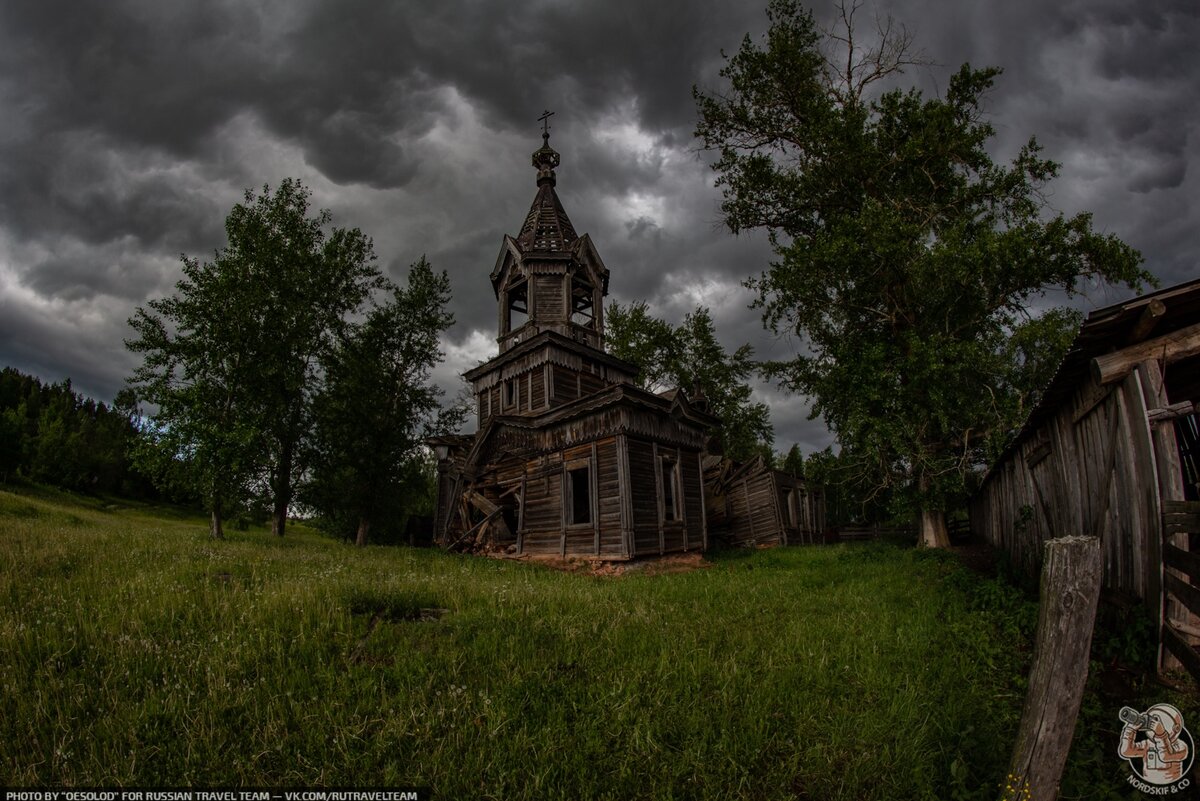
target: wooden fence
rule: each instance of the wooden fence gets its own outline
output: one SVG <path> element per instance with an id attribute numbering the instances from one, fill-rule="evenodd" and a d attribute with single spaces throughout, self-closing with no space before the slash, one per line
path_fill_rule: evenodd
<path id="1" fill-rule="evenodd" d="M 1200 502 L 1166 502 L 1164 509 L 1164 530 L 1163 552 L 1166 569 L 1165 580 L 1167 606 L 1180 605 L 1193 617 L 1200 615 Z M 1162 629 L 1162 644 L 1188 671 L 1200 681 L 1200 655 L 1188 638 L 1200 635 L 1200 630 L 1189 622 L 1184 622 L 1181 610 L 1169 615 Z"/>
<path id="2" fill-rule="evenodd" d="M 848 524 L 832 527 L 827 530 L 826 542 L 852 542 L 878 539 L 883 536 L 916 538 L 917 530 L 915 525 L 875 524 Z M 970 522 L 966 520 L 951 520 L 946 522 L 948 534 L 953 545 L 966 544 L 972 537 Z"/>

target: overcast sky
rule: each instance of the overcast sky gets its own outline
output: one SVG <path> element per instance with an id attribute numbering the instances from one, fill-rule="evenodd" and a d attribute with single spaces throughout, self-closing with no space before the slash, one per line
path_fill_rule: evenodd
<path id="1" fill-rule="evenodd" d="M 71 376 L 78 391 L 111 400 L 135 364 L 122 345 L 135 307 L 173 291 L 183 254 L 207 258 L 224 243 L 223 219 L 245 189 L 300 177 L 338 225 L 358 227 L 373 238 L 380 264 L 396 278 L 423 253 L 452 276 L 455 317 L 439 379 L 453 390 L 459 373 L 495 352 L 495 302 L 488 279 L 504 233 L 517 233 L 536 190 L 529 154 L 540 145 L 538 115 L 552 109 L 552 144 L 562 155 L 557 188 L 577 231 L 590 233 L 611 272 L 610 300 L 646 299 L 655 312 L 675 322 L 700 303 L 710 307 L 725 344 L 753 343 L 762 357 L 784 355 L 797 345 L 766 335 L 740 281 L 765 269 L 770 253 L 761 234 L 734 238 L 722 227 L 714 175 L 697 148 L 691 87 L 719 88 L 720 50 L 735 51 L 744 33 L 762 34 L 765 2 L 592 1 L 382 3 L 375 0 L 167 3 L 150 0 L 6 0 L 0 4 L 0 362 L 54 381 Z M 1196 276 L 1200 244 L 1196 127 L 1200 114 L 1200 5 L 1193 0 L 956 0 L 898 0 L 873 9 L 906 25 L 935 66 L 909 72 L 903 80 L 936 93 L 963 61 L 1006 69 L 989 99 L 997 158 L 1008 158 L 1032 134 L 1064 168 L 1049 197 L 1057 211 L 1093 210 L 1097 229 L 1117 234 L 1144 253 L 1148 269 L 1166 285 Z M 807 402 L 761 387 L 772 408 L 779 450 L 798 442 L 806 453 L 830 443 L 823 424 L 806 420 Z M 1123 299 L 1124 292 L 1096 286 L 1078 304 L 1088 310 Z M 831 3 L 813 5 L 817 18 L 830 18 Z"/>

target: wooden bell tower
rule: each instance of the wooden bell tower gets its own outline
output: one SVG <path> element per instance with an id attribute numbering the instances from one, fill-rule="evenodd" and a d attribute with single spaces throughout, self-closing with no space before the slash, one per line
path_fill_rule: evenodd
<path id="1" fill-rule="evenodd" d="M 609 274 L 588 235 L 577 234 L 555 191 L 555 170 L 560 164 L 560 155 L 548 145 L 549 133 L 544 129 L 542 147 L 532 154 L 532 163 L 537 171 L 537 194 L 517 237 L 505 236 L 503 247 L 491 277 L 499 306 L 498 341 L 501 354 L 544 331 L 552 331 L 599 350 L 603 349 L 603 297 L 607 294 Z"/>

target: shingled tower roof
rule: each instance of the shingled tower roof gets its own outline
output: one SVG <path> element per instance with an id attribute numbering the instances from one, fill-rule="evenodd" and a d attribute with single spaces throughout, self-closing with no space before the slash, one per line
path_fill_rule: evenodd
<path id="1" fill-rule="evenodd" d="M 522 252 L 554 253 L 567 251 L 574 245 L 578 236 L 554 189 L 556 179 L 554 170 L 560 163 L 560 155 L 548 145 L 549 132 L 543 132 L 543 146 L 532 154 L 532 165 L 538 169 L 537 180 L 538 191 L 516 241 Z"/>

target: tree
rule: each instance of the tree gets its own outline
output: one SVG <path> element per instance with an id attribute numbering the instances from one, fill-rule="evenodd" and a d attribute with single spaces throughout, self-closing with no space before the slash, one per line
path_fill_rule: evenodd
<path id="1" fill-rule="evenodd" d="M 798 478 L 805 478 L 805 460 L 798 444 L 793 444 L 786 454 L 781 454 L 778 463 L 779 469 Z"/>
<path id="2" fill-rule="evenodd" d="M 406 287 L 394 287 L 389 302 L 372 310 L 361 324 L 350 329 L 339 347 L 329 352 L 324 362 L 327 385 L 316 401 L 312 478 L 302 494 L 328 525 L 356 530 L 356 545 L 365 545 L 374 526 L 383 521 L 399 526 L 404 515 L 413 511 L 428 486 L 426 436 L 458 428 L 465 409 L 459 405 L 439 414 L 440 390 L 430 380 L 431 371 L 441 358 L 439 338 L 454 321 L 446 307 L 451 297 L 447 273 L 435 273 L 424 257 L 411 266 Z"/>
<path id="3" fill-rule="evenodd" d="M 1038 370 L 1023 365 L 1021 349 L 1012 344 L 1026 338 L 1062 344 L 1068 316 L 1037 316 L 1029 302 L 1054 289 L 1071 296 L 1092 279 L 1136 285 L 1151 278 L 1139 267 L 1141 256 L 1114 236 L 1095 233 L 1088 213 L 1069 217 L 1049 211 L 1041 190 L 1059 171 L 1031 137 L 1009 165 L 995 163 L 986 148 L 995 130 L 983 118 L 981 102 L 1001 70 L 963 67 L 950 79 L 944 99 L 875 85 L 914 62 L 907 33 L 886 22 L 874 47 L 865 50 L 854 34 L 856 4 L 842 7 L 842 28 L 825 36 L 794 0 L 772 0 L 768 8 L 769 31 L 760 45 L 747 37 L 720 73 L 730 86 L 724 94 L 693 91 L 700 115 L 696 135 L 714 152 L 725 222 L 732 232 L 765 227 L 776 258 L 761 276 L 749 282 L 771 331 L 797 334 L 806 347 L 793 358 L 769 364 L 768 371 L 788 389 L 807 394 L 871 488 L 892 492 L 920 516 L 923 543 L 946 545 L 943 511 L 971 471 L 983 463 L 986 447 L 1014 429 Z"/>
<path id="4" fill-rule="evenodd" d="M 652 316 L 644 302 L 636 301 L 626 307 L 614 302 L 607 311 L 606 342 L 611 353 L 641 366 L 639 378 L 644 388 L 657 392 L 673 386 L 692 392 L 699 387 L 709 405 L 709 411 L 721 420 L 716 434 L 724 453 L 734 459 L 744 460 L 761 453 L 770 457 L 773 432 L 766 403 L 753 401 L 753 391 L 748 382 L 757 369 L 751 346 L 745 344 L 729 354 L 717 339 L 710 312 L 702 306 L 687 315 L 677 328 Z"/>
<path id="5" fill-rule="evenodd" d="M 273 502 L 273 531 L 284 534 L 301 437 L 308 428 L 319 360 L 372 290 L 384 284 L 375 265 L 371 241 L 357 229 L 324 229 L 332 220 L 328 210 L 309 217 L 309 192 L 299 181 L 286 178 L 273 194 L 266 185 L 258 197 L 248 190 L 226 219 L 227 244 L 210 263 L 182 257 L 184 275 L 173 297 L 151 301 L 129 321 L 138 336 L 125 345 L 145 358 L 129 382 L 140 398 L 158 408 L 151 421 L 151 435 L 172 459 L 184 466 L 192 484 L 205 497 L 212 514 L 212 535 L 220 538 L 224 507 L 247 500 L 264 483 Z"/>

